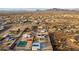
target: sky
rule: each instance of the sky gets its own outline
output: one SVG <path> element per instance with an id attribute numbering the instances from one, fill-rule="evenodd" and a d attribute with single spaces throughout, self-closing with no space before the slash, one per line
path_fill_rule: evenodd
<path id="1" fill-rule="evenodd" d="M 52 8 L 0 8 L 0 10 L 43 10 L 50 9 L 54 9 Z M 74 9 L 74 8 L 59 8 L 62 9 Z M 75 8 L 75 10 L 76 9 L 78 8 Z"/>

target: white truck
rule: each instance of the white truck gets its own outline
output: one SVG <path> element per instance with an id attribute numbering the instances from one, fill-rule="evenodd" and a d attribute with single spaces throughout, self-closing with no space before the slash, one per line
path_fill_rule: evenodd
<path id="1" fill-rule="evenodd" d="M 38 42 L 34 42 L 32 45 L 32 50 L 35 51 L 40 50 L 40 43 Z"/>

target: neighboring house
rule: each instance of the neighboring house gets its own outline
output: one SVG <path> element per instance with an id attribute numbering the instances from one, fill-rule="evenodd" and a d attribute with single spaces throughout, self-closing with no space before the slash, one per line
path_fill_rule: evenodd
<path id="1" fill-rule="evenodd" d="M 4 28 L 4 26 L 0 25 L 0 30 L 3 30 Z"/>
<path id="2" fill-rule="evenodd" d="M 1 20 L 0 25 L 0 30 L 3 30 L 4 28 L 3 22 Z"/>

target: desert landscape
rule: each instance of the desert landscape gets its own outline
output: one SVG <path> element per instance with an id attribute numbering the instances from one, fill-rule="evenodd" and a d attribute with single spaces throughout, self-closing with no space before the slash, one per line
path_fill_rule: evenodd
<path id="1" fill-rule="evenodd" d="M 0 50 L 3 51 L 79 51 L 79 9 L 65 9 L 53 8 L 51 9 L 36 9 L 32 11 L 20 10 L 14 11 L 16 10 L 9 11 L 5 11 L 1 10 L 0 15 Z"/>

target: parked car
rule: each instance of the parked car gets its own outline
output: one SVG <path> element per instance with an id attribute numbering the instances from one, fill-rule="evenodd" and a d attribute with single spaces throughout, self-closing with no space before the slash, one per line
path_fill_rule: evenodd
<path id="1" fill-rule="evenodd" d="M 35 50 L 40 50 L 40 43 L 38 42 L 33 42 L 32 46 L 32 50 L 37 51 Z"/>

